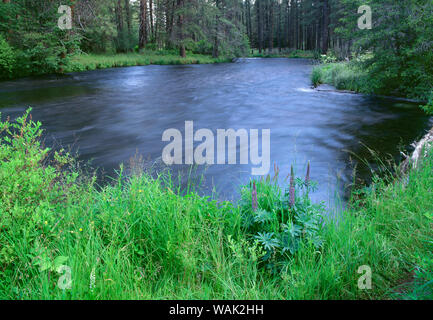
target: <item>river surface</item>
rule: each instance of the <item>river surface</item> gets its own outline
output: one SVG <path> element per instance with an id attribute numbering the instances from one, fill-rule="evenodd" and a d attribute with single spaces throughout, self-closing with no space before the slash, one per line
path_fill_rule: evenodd
<path id="1" fill-rule="evenodd" d="M 274 163 L 280 167 L 280 177 L 286 178 L 292 163 L 299 175 L 304 175 L 307 161 L 311 161 L 311 176 L 318 184 L 319 189 L 313 197 L 317 200 L 332 201 L 338 194 L 343 198 L 353 180 L 352 174 L 357 158 L 372 159 L 365 145 L 384 156 L 389 155 L 398 160 L 401 146 L 407 146 L 423 135 L 433 123 L 415 104 L 388 99 L 336 92 L 321 92 L 311 89 L 310 77 L 312 61 L 300 59 L 242 59 L 235 63 L 209 65 L 153 66 L 123 68 L 75 73 L 60 77 L 54 76 L 0 82 L 0 110 L 3 119 L 7 116 L 14 118 L 22 114 L 31 105 L 33 119 L 41 121 L 45 130 L 45 145 L 50 146 L 73 146 L 73 150 L 78 150 L 81 160 L 92 160 L 92 164 L 110 174 L 137 154 L 142 156 L 146 165 L 161 171 L 164 166 L 161 159 L 163 148 L 169 143 L 162 140 L 163 131 L 172 128 L 185 132 L 185 121 L 193 121 L 195 130 L 206 128 L 215 133 L 217 129 L 271 129 L 270 159 L 272 175 Z M 209 194 L 216 189 L 220 198 L 231 199 L 238 197 L 239 185 L 251 179 L 251 165 L 238 163 L 234 165 L 199 166 L 190 177 L 204 176 L 202 191 Z M 362 164 L 357 171 L 357 178 L 368 180 L 370 171 Z M 173 169 L 187 177 L 190 165 L 176 165 Z"/>

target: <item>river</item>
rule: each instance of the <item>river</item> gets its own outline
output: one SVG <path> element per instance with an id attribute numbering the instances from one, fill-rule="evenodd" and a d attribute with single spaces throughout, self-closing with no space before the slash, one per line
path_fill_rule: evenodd
<path id="1" fill-rule="evenodd" d="M 206 128 L 214 132 L 218 129 L 270 129 L 270 148 L 271 175 L 274 162 L 279 166 L 281 178 L 286 177 L 292 163 L 299 175 L 304 175 L 307 161 L 311 161 L 311 178 L 319 183 L 314 200 L 334 201 L 336 194 L 344 198 L 353 179 L 352 174 L 357 158 L 372 160 L 366 145 L 382 156 L 390 155 L 398 160 L 400 146 L 408 146 L 428 130 L 433 123 L 416 104 L 381 98 L 338 92 L 321 92 L 311 89 L 310 74 L 313 66 L 311 61 L 302 59 L 241 59 L 235 63 L 207 65 L 151 66 L 110 69 L 69 74 L 64 76 L 49 76 L 0 82 L 0 110 L 3 119 L 7 116 L 14 118 L 22 114 L 31 105 L 33 119 L 41 121 L 45 130 L 45 145 L 69 146 L 78 151 L 81 160 L 92 160 L 92 164 L 110 174 L 123 162 L 127 163 L 137 152 L 158 171 L 164 167 L 161 160 L 162 150 L 168 144 L 161 139 L 164 131 L 173 128 L 184 131 L 186 121 L 193 121 L 196 129 Z M 251 179 L 251 164 L 198 166 L 195 174 L 204 176 L 202 192 L 209 194 L 214 188 L 221 198 L 230 199 L 237 198 L 239 185 Z M 357 169 L 357 178 L 368 180 L 370 174 L 365 165 Z M 190 165 L 176 165 L 173 170 L 187 176 Z"/>

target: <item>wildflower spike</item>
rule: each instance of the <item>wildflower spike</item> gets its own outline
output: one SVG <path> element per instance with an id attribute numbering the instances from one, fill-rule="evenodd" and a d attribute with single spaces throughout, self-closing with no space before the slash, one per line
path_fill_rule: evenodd
<path id="1" fill-rule="evenodd" d="M 257 193 L 256 184 L 254 180 L 253 184 L 252 197 L 252 210 L 255 211 L 258 209 L 257 197 Z"/>
<path id="2" fill-rule="evenodd" d="M 290 201 L 290 207 L 293 207 L 295 203 L 295 188 L 294 179 L 294 175 L 293 164 L 291 167 L 290 185 L 289 191 Z"/>
<path id="3" fill-rule="evenodd" d="M 309 186 L 310 180 L 310 161 L 308 161 L 307 167 L 307 171 L 305 180 L 305 184 L 308 186 Z"/>

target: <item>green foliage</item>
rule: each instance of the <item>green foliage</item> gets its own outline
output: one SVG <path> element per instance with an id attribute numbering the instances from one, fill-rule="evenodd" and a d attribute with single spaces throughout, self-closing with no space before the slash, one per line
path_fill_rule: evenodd
<path id="1" fill-rule="evenodd" d="M 420 160 L 418 169 L 412 169 L 403 180 L 398 177 L 389 184 L 378 178 L 361 201 L 355 202 L 336 218 L 333 214 L 323 215 L 323 206 L 310 203 L 308 192 L 316 187 L 298 179 L 294 180 L 294 197 L 269 179 L 257 181 L 257 209 L 253 210 L 252 185 L 243 186 L 240 205 L 202 197 L 174 186 L 169 174 L 154 178 L 138 170 L 126 177 L 122 166 L 112 184 L 96 187 L 94 179 L 78 174 L 70 156 L 62 152 L 54 153 L 41 146 L 41 124 L 33 122 L 28 112 L 15 122 L 1 121 L 0 167 L 0 298 L 6 299 L 330 299 L 382 298 L 398 296 L 413 299 L 431 298 L 431 260 L 433 232 L 432 212 L 433 154 Z M 362 265 L 369 265 L 373 271 L 373 290 L 361 291 L 357 286 L 359 275 L 356 270 Z M 71 268 L 71 289 L 65 290 L 58 286 L 62 264 Z"/>
<path id="2" fill-rule="evenodd" d="M 48 2 L 44 1 L 30 1 L 17 0 L 9 3 L 0 5 L 0 34 L 7 34 L 7 43 L 11 50 L 6 49 L 4 40 L 0 40 L 1 46 L 0 51 L 6 51 L 8 56 L 8 66 L 6 74 L 9 77 L 21 77 L 25 76 L 59 72 L 63 72 L 64 67 L 68 61 L 68 54 L 77 50 L 80 39 L 80 34 L 60 30 L 57 25 L 57 19 L 59 15 L 57 11 L 60 4 L 71 4 L 70 0 L 63 1 L 57 0 Z"/>
<path id="3" fill-rule="evenodd" d="M 0 79 L 3 78 L 7 78 L 11 77 L 15 66 L 15 62 L 16 58 L 15 54 L 13 50 L 2 36 L 0 33 Z"/>
<path id="4" fill-rule="evenodd" d="M 190 50 L 194 53 L 199 54 L 204 54 L 211 55 L 213 50 L 213 46 L 212 43 L 207 40 L 203 39 L 202 40 L 196 41 L 189 41 L 191 42 L 187 43 L 186 48 Z"/>
<path id="5" fill-rule="evenodd" d="M 108 55 L 82 54 L 71 57 L 68 64 L 65 69 L 66 72 L 74 72 L 107 68 L 122 67 L 146 65 L 154 64 L 161 65 L 199 64 L 207 64 L 221 62 L 228 62 L 232 60 L 225 57 L 217 58 L 213 58 L 209 56 L 196 54 L 190 54 L 188 53 L 186 58 L 179 57 L 178 53 L 167 50 L 156 51 L 144 50 L 140 54 L 135 53 Z"/>
<path id="6" fill-rule="evenodd" d="M 53 73 L 58 70 L 61 62 L 61 54 L 65 49 L 62 47 L 56 45 L 56 40 L 51 37 L 37 33 L 26 33 L 22 39 L 22 43 L 21 50 L 18 51 L 17 58 L 18 65 L 16 67 L 17 73 L 23 75 L 38 74 Z"/>
<path id="7" fill-rule="evenodd" d="M 1 135 L 0 144 L 0 224 L 2 231 L 0 238 L 0 246 L 3 253 L 0 257 L 0 267 L 10 272 L 22 268 L 26 268 L 28 258 L 20 259 L 19 249 L 27 253 L 39 238 L 49 239 L 56 236 L 48 226 L 54 224 L 59 217 L 58 209 L 65 205 L 65 189 L 73 193 L 75 189 L 73 185 L 78 175 L 60 169 L 69 163 L 69 155 L 58 152 L 54 153 L 53 165 L 45 165 L 50 150 L 41 146 L 40 139 L 42 134 L 41 123 L 31 121 L 30 108 L 25 115 L 19 118 L 13 123 L 6 121 L 0 123 L 0 131 Z M 14 243 L 16 239 L 20 239 L 23 247 L 16 247 Z"/>
<path id="8" fill-rule="evenodd" d="M 397 1 L 392 0 L 374 1 L 345 0 L 343 1 L 333 1 L 332 6 L 333 17 L 335 21 L 334 29 L 337 35 L 353 43 L 352 52 L 357 56 L 368 57 L 360 62 L 358 68 L 364 71 L 361 75 L 361 79 L 364 73 L 368 74 L 369 85 L 367 91 L 362 84 L 360 92 L 373 92 L 378 94 L 407 97 L 427 102 L 433 88 L 433 37 L 431 31 L 433 27 L 433 3 L 429 0 L 419 0 Z M 369 5 L 373 13 L 372 29 L 360 30 L 357 26 L 358 15 L 353 14 L 359 5 Z M 342 86 L 351 87 L 351 84 L 342 83 Z M 354 82 L 365 82 L 357 80 Z"/>
<path id="9" fill-rule="evenodd" d="M 354 62 L 350 63 L 346 62 L 339 62 L 335 63 L 332 63 L 320 65 L 313 68 L 311 79 L 315 87 L 321 84 L 330 84 L 334 86 L 339 90 L 347 90 L 364 93 L 373 93 L 374 89 L 374 82 L 370 81 L 368 74 L 364 71 Z"/>
<path id="10" fill-rule="evenodd" d="M 320 55 L 320 62 L 323 63 L 333 63 L 337 62 L 338 59 L 334 52 L 330 51 L 325 55 Z"/>
<path id="11" fill-rule="evenodd" d="M 433 115 L 433 89 L 432 91 L 429 98 L 428 102 L 425 106 L 421 106 L 427 114 Z"/>
<path id="12" fill-rule="evenodd" d="M 258 50 L 253 50 L 249 57 L 268 58 L 296 58 L 313 59 L 317 59 L 318 55 L 317 51 L 292 50 L 283 49 L 282 49 L 280 53 L 278 50 L 274 50 L 271 54 L 271 52 L 267 52 L 259 53 Z"/>
<path id="13" fill-rule="evenodd" d="M 114 54 L 117 48 L 116 45 L 117 32 L 116 27 L 115 20 L 113 16 L 113 1 L 109 0 L 92 0 L 91 2 L 83 3 L 85 5 L 79 5 L 75 7 L 80 17 L 79 26 L 81 27 L 74 31 L 78 32 L 81 40 L 79 44 L 81 50 L 85 52 L 101 54 L 108 53 Z M 136 43 L 130 39 L 126 31 L 123 31 L 121 44 L 123 50 L 127 49 L 132 49 Z M 134 27 L 133 34 L 138 40 L 138 38 L 136 27 Z"/>
<path id="14" fill-rule="evenodd" d="M 314 183 L 307 183 L 297 178 L 295 184 L 295 202 L 290 205 L 290 191 L 288 187 L 284 193 L 278 185 L 277 181 L 263 180 L 252 183 L 242 188 L 241 210 L 244 228 L 248 236 L 257 241 L 265 254 L 262 258 L 262 262 L 274 273 L 286 269 L 291 258 L 304 246 L 311 246 L 317 250 L 322 246 L 322 240 L 320 236 L 320 224 L 324 209 L 323 204 L 313 204 L 310 199 L 309 194 L 315 187 Z M 251 204 L 254 200 L 253 185 L 257 185 L 257 209 Z"/>

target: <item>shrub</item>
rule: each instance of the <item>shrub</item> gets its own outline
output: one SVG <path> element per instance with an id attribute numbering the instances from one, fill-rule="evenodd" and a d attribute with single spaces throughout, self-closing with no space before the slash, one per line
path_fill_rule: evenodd
<path id="1" fill-rule="evenodd" d="M 41 123 L 32 121 L 29 111 L 13 123 L 8 120 L 0 123 L 0 226 L 1 230 L 0 243 L 1 252 L 0 257 L 0 265 L 2 269 L 8 269 L 23 268 L 26 262 L 18 257 L 18 251 L 26 251 L 41 237 L 45 239 L 55 236 L 48 227 L 59 219 L 57 207 L 64 205 L 65 193 L 65 187 L 72 191 L 72 187 L 77 175 L 58 170 L 69 162 L 69 156 L 57 151 L 54 155 L 54 165 L 45 165 L 50 149 L 41 147 L 40 138 L 42 134 Z M 18 249 L 15 242 L 18 238 L 22 246 Z"/>
<path id="2" fill-rule="evenodd" d="M 315 67 L 313 70 L 311 78 L 313 85 L 317 86 L 318 84 L 326 83 L 334 86 L 339 90 L 348 90 L 365 93 L 373 93 L 375 81 L 370 81 L 368 74 L 361 69 L 358 62 L 352 62 L 326 63 Z"/>
<path id="3" fill-rule="evenodd" d="M 53 73 L 57 71 L 62 61 L 61 54 L 66 51 L 64 48 L 58 45 L 54 35 L 50 36 L 32 32 L 34 33 L 28 33 L 23 36 L 22 43 L 22 51 L 19 51 L 18 60 L 20 68 L 19 73 L 21 75 L 41 74 L 48 73 Z"/>
<path id="4" fill-rule="evenodd" d="M 309 166 L 306 180 L 295 178 L 292 169 L 289 187 L 284 191 L 278 186 L 277 179 L 269 180 L 254 181 L 249 185 L 242 188 L 241 212 L 243 219 L 243 226 L 252 241 L 257 241 L 264 254 L 261 261 L 271 272 L 276 273 L 288 268 L 292 256 L 296 254 L 302 246 L 311 246 L 317 249 L 321 247 L 322 241 L 320 236 L 321 220 L 324 210 L 324 204 L 313 204 L 308 194 L 316 188 L 316 183 L 309 181 Z"/>
<path id="5" fill-rule="evenodd" d="M 313 85 L 316 87 L 321 84 L 322 84 L 322 71 L 321 67 L 315 67 L 314 69 L 313 67 L 311 78 Z"/>
<path id="6" fill-rule="evenodd" d="M 424 106 L 422 106 L 423 110 L 428 114 L 433 115 L 433 90 L 432 90 L 430 95 L 428 103 Z"/>
<path id="7" fill-rule="evenodd" d="M 333 51 L 328 51 L 328 53 L 326 54 L 320 55 L 320 62 L 323 63 L 334 63 L 338 61 L 337 57 Z"/>
<path id="8" fill-rule="evenodd" d="M 16 59 L 14 51 L 3 37 L 4 36 L 0 35 L 0 79 L 3 78 L 3 79 L 11 77 L 12 75 L 13 70 L 15 66 Z"/>

